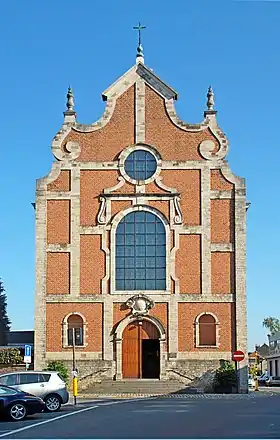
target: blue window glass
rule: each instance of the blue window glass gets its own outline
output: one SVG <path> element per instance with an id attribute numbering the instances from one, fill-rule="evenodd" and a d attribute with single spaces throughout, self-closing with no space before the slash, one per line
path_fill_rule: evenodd
<path id="1" fill-rule="evenodd" d="M 157 166 L 157 162 L 153 154 L 147 151 L 141 150 L 136 150 L 130 154 L 125 161 L 124 165 L 125 171 L 129 177 L 135 180 L 140 180 L 144 181 L 152 177 L 156 170 Z"/>
<path id="2" fill-rule="evenodd" d="M 117 227 L 116 234 L 116 290 L 166 290 L 166 235 L 164 226 L 161 220 L 155 215 L 151 213 L 142 211 L 133 212 L 124 217 Z"/>

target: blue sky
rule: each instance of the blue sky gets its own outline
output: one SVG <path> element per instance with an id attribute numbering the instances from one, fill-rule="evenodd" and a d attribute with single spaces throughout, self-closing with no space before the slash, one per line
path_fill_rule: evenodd
<path id="1" fill-rule="evenodd" d="M 248 199 L 252 204 L 248 212 L 248 273 L 247 277 L 249 348 L 266 340 L 266 333 L 261 324 L 265 316 L 280 316 L 279 236 L 278 227 L 280 213 L 278 199 L 279 154 L 280 62 L 279 52 L 280 30 L 280 1 L 194 1 L 178 0 L 174 2 L 159 0 L 135 2 L 131 0 L 108 0 L 97 2 L 91 0 L 27 1 L 10 0 L 0 4 L 0 54 L 1 157 L 2 165 L 0 180 L 2 213 L 0 217 L 0 271 L 8 296 L 8 312 L 14 329 L 33 329 L 34 299 L 34 214 L 31 204 L 35 198 L 35 181 L 49 172 L 52 160 L 50 145 L 53 137 L 62 124 L 66 90 L 69 84 L 73 86 L 79 122 L 91 123 L 100 117 L 104 108 L 100 93 L 135 63 L 137 34 L 131 29 L 140 21 L 148 27 L 143 34 L 145 62 L 160 77 L 179 92 L 179 100 L 176 104 L 178 116 L 189 122 L 200 122 L 203 117 L 207 87 L 211 83 L 214 89 L 218 121 L 230 140 L 229 162 L 233 172 L 247 179 Z"/>

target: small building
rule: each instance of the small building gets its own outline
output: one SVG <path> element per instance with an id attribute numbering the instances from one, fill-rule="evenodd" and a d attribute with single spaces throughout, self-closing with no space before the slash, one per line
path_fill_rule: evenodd
<path id="1" fill-rule="evenodd" d="M 279 331 L 271 335 L 268 335 L 269 345 L 269 352 L 266 359 L 267 359 L 267 369 L 269 374 L 273 376 L 279 376 L 280 374 L 280 331 Z"/>
<path id="2" fill-rule="evenodd" d="M 10 348 L 24 348 L 26 344 L 27 345 L 31 345 L 33 351 L 34 343 L 34 330 L 29 330 L 27 331 L 11 331 L 7 333 L 7 347 Z"/>
<path id="3" fill-rule="evenodd" d="M 248 365 L 250 369 L 256 365 L 258 365 L 260 373 L 265 371 L 263 370 L 267 370 L 267 362 L 266 357 L 268 356 L 269 352 L 269 347 L 266 343 L 261 346 L 255 345 L 255 351 L 251 352 L 248 353 Z"/>

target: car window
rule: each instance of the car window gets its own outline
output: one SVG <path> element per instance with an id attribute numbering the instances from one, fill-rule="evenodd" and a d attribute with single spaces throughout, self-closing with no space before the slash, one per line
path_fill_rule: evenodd
<path id="1" fill-rule="evenodd" d="M 43 373 L 39 374 L 40 378 L 39 376 L 39 381 L 42 382 L 48 382 L 50 380 L 51 374 Z"/>
<path id="2" fill-rule="evenodd" d="M 10 395 L 17 394 L 17 391 L 12 389 L 6 388 L 0 386 L 0 395 Z"/>
<path id="3" fill-rule="evenodd" d="M 17 381 L 17 374 L 8 374 L 10 375 L 5 375 L 0 377 L 0 383 L 4 385 L 11 386 L 16 385 Z"/>
<path id="4" fill-rule="evenodd" d="M 19 381 L 20 385 L 26 384 L 37 383 L 39 382 L 39 374 L 37 373 L 23 373 L 19 375 Z"/>
<path id="5" fill-rule="evenodd" d="M 65 379 L 60 375 L 62 374 L 58 373 L 57 374 L 61 381 L 62 380 L 64 383 L 65 381 Z"/>

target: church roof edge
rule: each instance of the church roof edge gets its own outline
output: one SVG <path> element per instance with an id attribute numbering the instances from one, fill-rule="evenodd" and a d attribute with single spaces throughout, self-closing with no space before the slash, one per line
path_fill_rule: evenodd
<path id="1" fill-rule="evenodd" d="M 107 101 L 110 97 L 118 98 L 124 91 L 135 83 L 139 77 L 143 79 L 146 83 L 154 89 L 167 100 L 173 99 L 176 100 L 178 99 L 178 93 L 172 88 L 163 81 L 149 68 L 141 62 L 137 62 L 133 67 L 126 72 L 102 93 L 102 97 L 103 101 Z"/>

